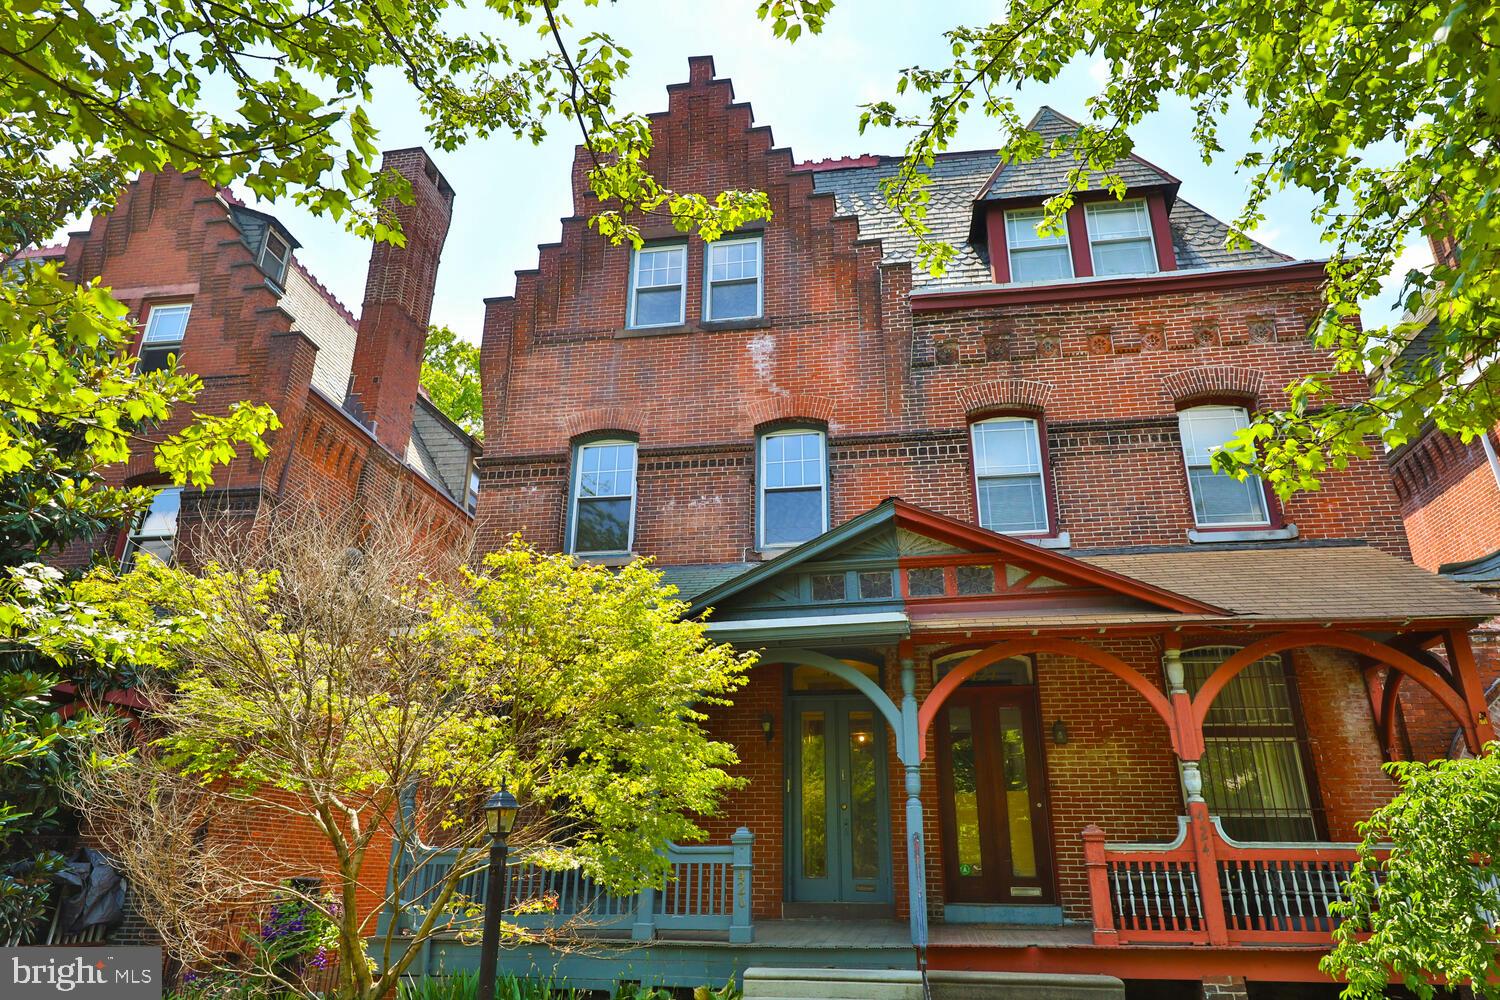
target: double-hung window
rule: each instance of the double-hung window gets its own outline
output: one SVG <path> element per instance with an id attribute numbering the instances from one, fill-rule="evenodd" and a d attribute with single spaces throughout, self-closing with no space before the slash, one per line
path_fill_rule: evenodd
<path id="1" fill-rule="evenodd" d="M 1245 408 L 1225 405 L 1205 405 L 1179 411 L 1179 425 L 1187 474 L 1196 523 L 1201 527 L 1259 526 L 1268 523 L 1265 489 L 1260 479 L 1252 476 L 1241 480 L 1213 469 L 1212 456 L 1241 429 L 1249 425 Z"/>
<path id="2" fill-rule="evenodd" d="M 636 444 L 628 441 L 599 441 L 579 446 L 576 453 L 573 500 L 571 551 L 578 554 L 620 554 L 630 552 L 633 541 L 633 520 L 635 504 Z"/>
<path id="3" fill-rule="evenodd" d="M 684 320 L 686 261 L 686 246 L 682 244 L 645 246 L 633 253 L 629 324 L 633 329 L 683 324 Z"/>
<path id="4" fill-rule="evenodd" d="M 1066 230 L 1056 235 L 1041 235 L 1036 231 L 1044 216 L 1043 210 L 1006 210 L 1005 225 L 1009 258 L 1011 281 L 1017 283 L 1064 280 L 1074 277 L 1069 242 Z"/>
<path id="5" fill-rule="evenodd" d="M 122 560 L 122 567 L 127 570 L 133 566 L 140 553 L 148 553 L 165 563 L 171 563 L 174 554 L 182 492 L 182 487 L 167 487 L 156 493 L 149 508 L 137 521 L 128 534 Z"/>
<path id="6" fill-rule="evenodd" d="M 283 280 L 292 250 L 285 240 L 273 230 L 268 229 L 262 251 L 260 265 L 261 270 L 276 283 L 280 284 Z"/>
<path id="7" fill-rule="evenodd" d="M 1219 692 L 1203 721 L 1204 751 L 1201 766 L 1204 799 L 1229 836 L 1240 841 L 1310 841 L 1320 839 L 1317 798 L 1306 767 L 1306 750 L 1295 694 L 1295 685 L 1281 657 L 1273 654 L 1246 667 Z M 1183 651 L 1185 683 L 1190 695 L 1196 695 L 1215 669 L 1238 650 L 1231 647 L 1210 647 Z"/>
<path id="8" fill-rule="evenodd" d="M 706 251 L 704 317 L 706 321 L 750 319 L 760 316 L 762 311 L 762 242 L 759 236 L 743 238 L 726 238 L 707 245 Z"/>
<path id="9" fill-rule="evenodd" d="M 1144 199 L 1121 202 L 1107 201 L 1085 205 L 1085 213 L 1095 276 L 1147 274 L 1159 271 L 1148 208 Z"/>
<path id="10" fill-rule="evenodd" d="M 169 356 L 180 356 L 191 307 L 190 303 L 152 305 L 148 310 L 138 358 L 137 371 L 144 373 L 167 368 Z"/>
<path id="11" fill-rule="evenodd" d="M 820 431 L 798 429 L 768 433 L 761 438 L 761 485 L 759 503 L 760 548 L 770 548 L 800 544 L 824 532 L 827 527 L 826 454 L 824 436 Z"/>
<path id="12" fill-rule="evenodd" d="M 976 422 L 971 429 L 980 525 L 985 528 L 1000 533 L 1043 533 L 1050 530 L 1038 422 L 1030 418 L 1001 417 Z"/>

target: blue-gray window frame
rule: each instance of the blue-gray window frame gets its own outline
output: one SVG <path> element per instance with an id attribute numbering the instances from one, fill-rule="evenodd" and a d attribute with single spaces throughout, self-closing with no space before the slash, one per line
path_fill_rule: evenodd
<path id="1" fill-rule="evenodd" d="M 772 437 L 800 433 L 814 433 L 819 437 L 821 449 L 822 484 L 822 522 L 820 530 L 811 537 L 815 538 L 829 530 L 831 496 L 831 474 L 829 458 L 828 437 L 826 427 L 816 423 L 784 423 L 757 432 L 755 447 L 755 533 L 757 550 L 762 551 L 772 549 L 785 550 L 793 548 L 811 539 L 805 539 L 801 542 L 766 544 L 765 537 L 764 501 L 766 490 L 765 459 L 765 442 Z"/>
<path id="2" fill-rule="evenodd" d="M 748 232 L 734 235 L 726 235 L 714 242 L 704 244 L 703 265 L 703 291 L 701 309 L 703 323 L 728 322 L 733 323 L 750 322 L 764 317 L 765 265 L 765 242 L 762 232 Z M 756 312 L 751 316 L 714 319 L 710 314 L 714 282 L 711 276 L 711 263 L 712 249 L 716 246 L 752 242 L 757 243 Z M 744 283 L 744 279 L 736 279 L 725 283 Z"/>
<path id="3" fill-rule="evenodd" d="M 639 495 L 639 439 L 617 432 L 601 432 L 574 440 L 570 450 L 570 464 L 564 530 L 565 551 L 570 554 L 589 556 L 627 555 L 633 551 L 635 522 Z M 581 458 L 583 449 L 588 446 L 629 444 L 633 451 L 634 461 L 629 521 L 627 528 L 627 544 L 623 550 L 578 552 L 576 548 L 575 532 L 577 521 L 576 513 L 582 469 Z"/>
<path id="4" fill-rule="evenodd" d="M 686 321 L 686 302 L 690 276 L 690 254 L 686 239 L 672 239 L 645 242 L 639 249 L 634 248 L 630 250 L 626 308 L 626 329 L 661 329 L 683 325 Z M 639 256 L 641 252 L 657 251 L 676 248 L 682 252 L 682 277 L 681 281 L 678 318 L 671 323 L 651 324 L 640 324 L 636 322 L 636 286 Z"/>

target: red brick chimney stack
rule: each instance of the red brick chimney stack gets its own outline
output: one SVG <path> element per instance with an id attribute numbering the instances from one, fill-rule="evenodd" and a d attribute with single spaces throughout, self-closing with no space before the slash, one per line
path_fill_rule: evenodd
<path id="1" fill-rule="evenodd" d="M 406 243 L 404 249 L 380 242 L 372 249 L 353 361 L 351 410 L 362 415 L 381 442 L 399 454 L 408 444 L 439 260 L 450 224 L 454 193 L 424 149 L 414 148 L 384 152 L 381 170 L 397 170 L 411 181 L 413 204 L 388 203 L 400 220 Z"/>

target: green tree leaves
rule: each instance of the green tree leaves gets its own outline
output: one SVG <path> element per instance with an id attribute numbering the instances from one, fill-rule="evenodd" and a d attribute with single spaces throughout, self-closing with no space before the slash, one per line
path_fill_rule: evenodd
<path id="1" fill-rule="evenodd" d="M 470 434 L 478 434 L 482 431 L 483 407 L 480 378 L 478 345 L 463 340 L 446 327 L 430 327 L 425 345 L 420 378 L 422 386 L 435 405 L 446 415 Z"/>
<path id="2" fill-rule="evenodd" d="M 1401 783 L 1400 794 L 1361 825 L 1360 860 L 1346 887 L 1348 902 L 1335 905 L 1342 922 L 1335 932 L 1335 948 L 1319 965 L 1326 974 L 1349 981 L 1344 998 L 1381 998 L 1392 975 L 1423 1000 L 1435 996 L 1434 978 L 1469 986 L 1479 998 L 1500 996 L 1500 953 L 1495 946 L 1494 925 L 1500 904 L 1500 746 L 1490 744 L 1487 756 L 1474 759 L 1392 763 L 1386 767 Z"/>
<path id="3" fill-rule="evenodd" d="M 1067 190 L 1047 203 L 1052 218 L 1060 217 L 1084 187 L 1123 190 L 1115 166 L 1133 150 L 1127 131 L 1174 94 L 1191 103 L 1193 137 L 1206 161 L 1223 152 L 1218 133 L 1234 97 L 1242 98 L 1256 115 L 1249 137 L 1258 147 L 1237 163 L 1249 178 L 1247 200 L 1235 226 L 1241 234 L 1264 222 L 1267 198 L 1292 184 L 1320 196 L 1315 216 L 1330 250 L 1328 309 L 1309 333 L 1329 355 L 1328 370 L 1296 388 L 1291 413 L 1267 417 L 1222 467 L 1264 474 L 1282 494 L 1315 487 L 1322 472 L 1364 454 L 1375 437 L 1399 446 L 1430 423 L 1467 441 L 1500 420 L 1500 372 L 1493 363 L 1500 338 L 1500 263 L 1494 205 L 1500 190 L 1500 145 L 1495 144 L 1496 94 L 1500 92 L 1500 21 L 1492 2 L 1384 0 L 1311 9 L 1285 0 L 1227 0 L 1206 5 L 1188 0 L 1102 4 L 1088 0 L 1018 0 L 996 23 L 950 30 L 951 63 L 905 70 L 895 90 L 917 103 L 889 101 L 866 105 L 860 124 L 914 130 L 902 169 L 886 185 L 886 195 L 918 235 L 920 263 L 940 272 L 953 250 L 932 237 L 925 221 L 927 181 L 922 171 L 953 138 L 959 116 L 976 105 L 1000 128 L 1000 156 L 1013 161 L 1060 154 L 1077 159 Z M 1044 147 L 1019 119 L 1010 93 L 1027 82 L 1049 80 L 1072 62 L 1102 59 L 1110 81 L 1087 102 L 1089 119 L 1078 133 Z M 1392 272 L 1410 233 L 1457 241 L 1458 259 L 1401 275 L 1408 320 L 1365 332 L 1357 327 L 1358 308 Z M 1370 380 L 1370 401 L 1355 403 L 1328 390 L 1331 374 Z"/>

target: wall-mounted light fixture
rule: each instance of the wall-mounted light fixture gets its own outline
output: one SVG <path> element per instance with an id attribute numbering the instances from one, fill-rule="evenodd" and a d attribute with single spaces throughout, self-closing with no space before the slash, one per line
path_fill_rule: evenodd
<path id="1" fill-rule="evenodd" d="M 767 743 L 773 742 L 774 718 L 771 713 L 765 713 L 760 716 L 760 726 Z"/>
<path id="2" fill-rule="evenodd" d="M 1067 727 L 1064 721 L 1060 718 L 1055 720 L 1051 728 L 1051 733 L 1054 744 L 1060 746 L 1067 745 L 1070 740 L 1070 735 Z"/>

